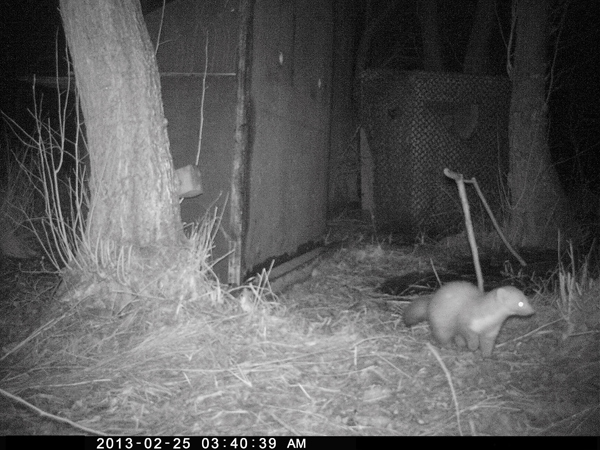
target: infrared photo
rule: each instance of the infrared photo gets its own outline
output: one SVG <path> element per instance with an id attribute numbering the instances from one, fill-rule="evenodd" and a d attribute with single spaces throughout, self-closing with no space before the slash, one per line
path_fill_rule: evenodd
<path id="1" fill-rule="evenodd" d="M 600 27 L 600 2 L 563 0 L 5 0 L 0 9 L 0 448 L 15 449 L 27 435 L 85 435 L 90 446 L 97 436 L 226 436 L 218 445 L 261 446 L 368 445 L 365 436 L 582 436 L 581 448 L 595 448 L 600 430 L 600 101 Z"/>

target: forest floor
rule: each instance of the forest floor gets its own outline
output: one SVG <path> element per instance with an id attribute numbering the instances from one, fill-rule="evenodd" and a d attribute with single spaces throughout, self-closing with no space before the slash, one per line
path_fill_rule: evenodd
<path id="1" fill-rule="evenodd" d="M 504 325 L 491 359 L 460 348 L 439 348 L 432 339 L 427 323 L 407 329 L 402 322 L 402 309 L 421 292 L 385 292 L 385 283 L 401 275 L 438 271 L 443 274 L 457 257 L 470 257 L 465 242 L 399 245 L 380 239 L 353 236 L 323 253 L 307 279 L 277 294 L 263 289 L 260 296 L 250 295 L 250 288 L 226 292 L 218 304 L 203 303 L 201 299 L 138 298 L 117 314 L 104 311 L 92 297 L 61 302 L 55 295 L 59 278 L 38 272 L 33 261 L 5 260 L 0 275 L 1 304 L 0 352 L 0 435 L 24 434 L 191 435 L 397 436 L 414 435 L 600 435 L 599 280 L 588 280 L 567 315 L 552 273 L 528 278 L 526 290 L 536 314 L 526 318 L 510 318 Z M 502 273 L 511 284 L 519 275 Z"/>

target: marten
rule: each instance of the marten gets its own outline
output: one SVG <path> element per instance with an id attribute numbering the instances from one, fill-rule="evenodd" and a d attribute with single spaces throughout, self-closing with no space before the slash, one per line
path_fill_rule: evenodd
<path id="1" fill-rule="evenodd" d="M 441 346 L 447 346 L 453 338 L 457 345 L 464 347 L 465 343 L 471 351 L 481 349 L 483 357 L 490 357 L 494 347 L 496 338 L 504 321 L 512 315 L 528 316 L 535 313 L 523 292 L 512 286 L 499 287 L 487 293 L 482 292 L 475 286 L 469 282 L 457 281 L 445 284 L 435 293 L 431 299 L 421 298 L 414 300 L 404 311 L 403 317 L 405 325 L 410 326 L 428 319 L 433 336 Z"/>

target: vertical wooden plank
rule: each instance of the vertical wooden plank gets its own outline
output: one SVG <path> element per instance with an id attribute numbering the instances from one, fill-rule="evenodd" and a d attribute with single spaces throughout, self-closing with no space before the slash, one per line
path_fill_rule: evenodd
<path id="1" fill-rule="evenodd" d="M 230 199 L 230 230 L 231 234 L 229 245 L 230 254 L 228 261 L 228 284 L 239 285 L 241 281 L 241 275 L 243 268 L 244 215 L 247 210 L 247 194 L 246 190 L 247 181 L 245 176 L 247 172 L 248 122 L 248 104 L 250 97 L 250 79 L 252 40 L 253 6 L 253 0 L 240 0 L 239 8 L 240 20 L 238 47 L 237 88 L 237 98 L 235 136 Z"/>

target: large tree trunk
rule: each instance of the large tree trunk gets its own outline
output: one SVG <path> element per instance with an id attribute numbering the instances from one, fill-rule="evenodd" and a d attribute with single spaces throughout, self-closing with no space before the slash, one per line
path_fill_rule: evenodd
<path id="1" fill-rule="evenodd" d="M 371 1 L 367 1 L 365 6 L 364 19 L 364 29 L 360 37 L 359 44 L 356 54 L 356 71 L 355 76 L 359 77 L 367 67 L 368 59 L 370 55 L 373 38 L 378 33 L 386 33 L 381 29 L 385 21 L 391 14 L 397 14 L 396 10 L 399 6 L 397 2 L 388 3 L 385 8 L 374 17 L 373 18 L 372 11 L 373 7 Z"/>
<path id="2" fill-rule="evenodd" d="M 159 245 L 166 247 L 181 243 L 183 235 L 175 187 L 172 160 L 161 98 L 160 81 L 154 53 L 142 15 L 139 0 L 60 0 L 61 13 L 68 45 L 74 68 L 77 87 L 85 122 L 90 163 L 90 187 L 92 202 L 88 217 L 87 242 L 94 243 L 109 241 L 118 248 L 125 246 L 139 248 Z"/>
<path id="3" fill-rule="evenodd" d="M 508 183 L 510 190 L 511 213 L 509 228 L 511 239 L 517 244 L 529 246 L 544 246 L 556 244 L 557 230 L 560 226 L 566 210 L 566 202 L 555 170 L 552 166 L 547 138 L 547 121 L 548 107 L 546 99 L 547 49 L 549 1 L 545 0 L 518 0 L 517 5 L 517 22 L 514 67 L 512 74 L 512 94 L 510 110 L 509 136 L 510 146 Z"/>
<path id="4" fill-rule="evenodd" d="M 464 67 L 464 73 L 469 74 L 486 74 L 489 69 L 489 54 L 490 40 L 492 33 L 495 16 L 495 9 L 496 5 L 494 0 L 478 0 L 473 24 L 466 53 Z"/>
<path id="5" fill-rule="evenodd" d="M 443 71 L 442 49 L 439 32 L 437 5 L 436 0 L 419 0 L 418 5 L 418 15 L 421 26 L 422 34 L 424 58 L 423 56 L 424 69 L 425 71 L 439 72 Z"/>

